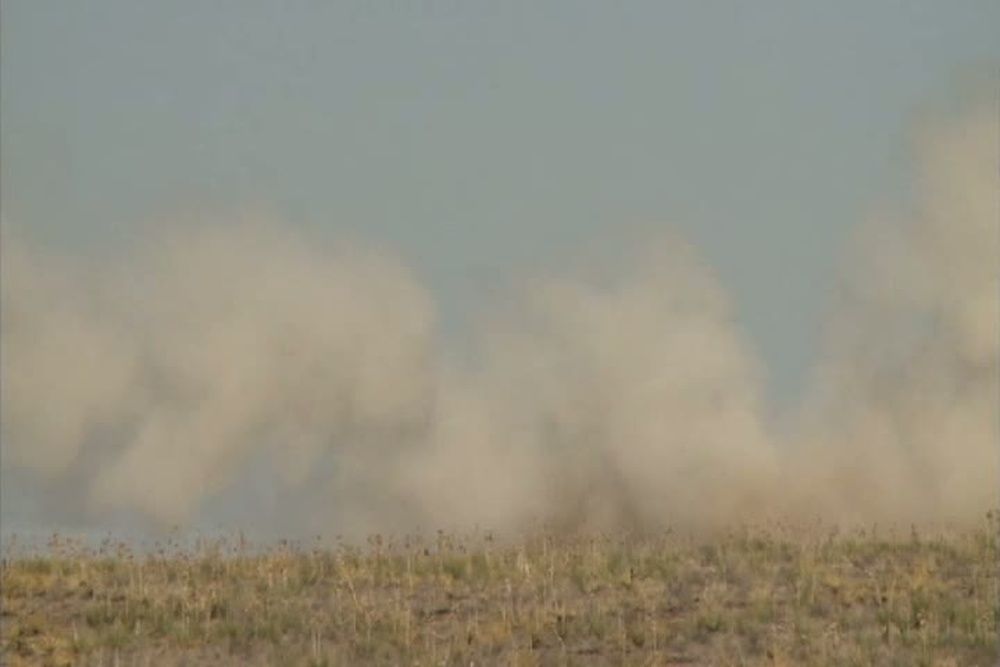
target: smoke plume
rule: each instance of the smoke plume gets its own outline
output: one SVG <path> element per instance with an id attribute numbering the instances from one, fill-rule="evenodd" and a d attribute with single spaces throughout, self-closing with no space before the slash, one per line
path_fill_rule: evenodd
<path id="1" fill-rule="evenodd" d="M 835 521 L 977 521 L 997 501 L 1000 313 L 997 108 L 988 106 L 922 132 L 916 143 L 914 202 L 860 224 L 848 254 L 823 353 L 794 424 L 776 431 L 765 421 L 766 401 L 759 365 L 735 322 L 727 294 L 697 251 L 674 232 L 643 240 L 638 251 L 607 267 L 541 272 L 483 315 L 466 357 L 441 351 L 434 302 L 413 273 L 393 254 L 352 241 L 308 239 L 269 219 L 200 220 L 169 226 L 125 254 L 97 259 L 57 253 L 5 222 L 2 249 L 2 466 L 34 479 L 67 515 L 81 509 L 90 516 L 125 508 L 162 527 L 192 521 L 210 501 L 237 487 L 248 467 L 263 471 L 253 483 L 269 490 L 282 529 L 352 533 L 479 526 L 505 532 L 543 520 L 567 529 L 720 525 L 735 520 L 816 514 Z"/>

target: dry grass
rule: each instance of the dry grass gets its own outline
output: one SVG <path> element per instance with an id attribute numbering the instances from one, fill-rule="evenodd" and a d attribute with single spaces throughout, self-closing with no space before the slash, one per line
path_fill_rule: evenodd
<path id="1" fill-rule="evenodd" d="M 207 543 L 188 553 L 174 553 L 170 546 L 139 557 L 122 545 L 106 544 L 93 552 L 55 538 L 44 556 L 5 558 L 2 570 L 2 658 L 5 665 L 352 665 L 356 664 L 459 665 L 515 664 L 520 665 L 995 665 L 998 655 L 996 591 L 999 559 L 995 532 L 984 522 L 983 530 L 932 538 L 858 531 L 847 536 L 777 527 L 746 528 L 705 541 L 668 534 L 648 537 L 534 535 L 516 543 L 501 543 L 485 534 L 462 539 L 442 534 L 427 540 L 372 537 L 365 548 L 282 545 L 263 554 L 250 553 L 240 541 Z"/>

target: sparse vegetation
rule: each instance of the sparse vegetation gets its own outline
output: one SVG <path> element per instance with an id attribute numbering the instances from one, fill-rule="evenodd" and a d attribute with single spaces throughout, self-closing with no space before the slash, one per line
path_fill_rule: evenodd
<path id="1" fill-rule="evenodd" d="M 998 550 L 995 531 L 984 524 L 983 530 L 931 537 L 861 531 L 845 534 L 774 526 L 742 529 L 701 541 L 669 533 L 644 537 L 538 534 L 516 542 L 502 542 L 482 534 L 461 538 L 443 534 L 427 539 L 371 537 L 365 547 L 281 544 L 265 553 L 253 553 L 239 540 L 208 543 L 187 552 L 167 547 L 139 556 L 123 545 L 106 544 L 94 551 L 55 538 L 44 555 L 5 554 L 2 571 L 2 663 L 9 665 L 345 665 L 368 664 L 419 665 L 918 665 L 993 666 L 999 653 L 997 600 Z"/>

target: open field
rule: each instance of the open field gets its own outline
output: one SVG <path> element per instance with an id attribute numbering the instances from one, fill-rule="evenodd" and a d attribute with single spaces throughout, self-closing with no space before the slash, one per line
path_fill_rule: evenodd
<path id="1" fill-rule="evenodd" d="M 5 555 L 2 572 L 2 656 L 4 665 L 257 665 L 439 664 L 594 665 L 995 665 L 1000 651 L 997 636 L 998 547 L 995 530 L 984 520 L 982 530 L 930 537 L 911 532 L 882 534 L 876 527 L 844 534 L 817 527 L 802 531 L 776 525 L 735 530 L 712 538 L 696 539 L 669 533 L 643 537 L 540 534 L 504 543 L 484 533 L 463 538 L 442 534 L 425 539 L 372 537 L 364 548 L 339 544 L 283 544 L 260 554 L 238 540 L 201 543 L 194 551 L 169 543 L 152 553 L 137 555 L 112 542 L 91 550 L 55 538 L 42 556 Z"/>

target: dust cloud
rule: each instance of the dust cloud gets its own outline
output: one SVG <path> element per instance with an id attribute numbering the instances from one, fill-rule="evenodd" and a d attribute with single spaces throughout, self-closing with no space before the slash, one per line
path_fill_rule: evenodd
<path id="1" fill-rule="evenodd" d="M 271 519 L 279 530 L 342 533 L 485 527 L 502 533 L 543 521 L 569 529 L 722 525 L 734 521 L 815 515 L 832 521 L 977 522 L 997 503 L 1000 474 L 998 437 L 1000 313 L 997 107 L 989 104 L 920 131 L 915 143 L 914 200 L 905 208 L 878 214 L 858 226 L 826 331 L 826 348 L 793 421 L 778 428 L 769 423 L 761 366 L 744 339 L 725 290 L 697 251 L 674 231 L 640 241 L 635 252 L 571 269 L 545 268 L 481 314 L 464 356 L 442 348 L 433 298 L 398 256 L 356 240 L 308 238 L 268 217 L 190 220 L 166 226 L 123 254 L 100 258 L 69 255 L 33 242 L 24 230 L 5 220 L 2 243 L 2 465 L 11 473 L 29 476 L 57 510 L 93 516 L 126 508 L 158 527 L 189 524 L 214 499 L 233 491 L 271 493 Z M 249 467 L 259 471 L 251 484 L 240 478 Z"/>

